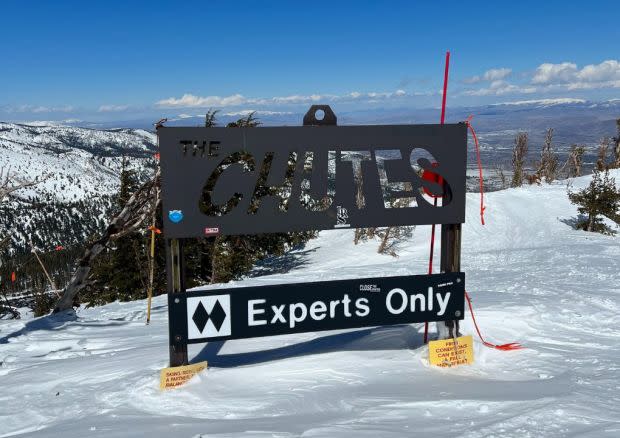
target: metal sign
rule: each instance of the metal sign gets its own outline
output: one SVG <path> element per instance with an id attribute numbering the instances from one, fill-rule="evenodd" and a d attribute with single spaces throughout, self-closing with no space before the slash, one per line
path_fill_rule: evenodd
<path id="1" fill-rule="evenodd" d="M 256 287 L 228 288 L 169 295 L 171 335 L 189 343 L 280 335 L 284 334 L 422 322 L 462 319 L 464 304 L 465 277 L 463 273 L 444 273 L 432 275 L 402 276 L 261 286 Z"/>
<path id="2" fill-rule="evenodd" d="M 166 238 L 171 366 L 188 364 L 187 346 L 191 343 L 279 335 L 293 333 L 432 321 L 445 321 L 451 335 L 458 333 L 458 321 L 464 317 L 464 274 L 460 272 L 460 225 L 465 219 L 465 197 L 467 124 L 364 126 L 336 126 L 336 117 L 328 106 L 313 105 L 305 116 L 303 127 L 227 128 L 186 128 L 157 126 L 161 161 L 164 228 Z M 389 226 L 404 226 L 417 224 L 442 224 L 441 263 L 442 274 L 375 278 L 209 290 L 186 292 L 184 278 L 183 239 L 195 237 Z M 324 119 L 315 117 L 323 109 Z"/>
<path id="3" fill-rule="evenodd" d="M 402 225 L 463 223 L 465 219 L 465 187 L 467 128 L 464 123 L 437 125 L 325 126 L 238 128 L 208 128 L 162 127 L 158 129 L 161 153 L 162 187 L 165 233 L 167 238 L 184 238 L 217 235 L 250 234 Z M 443 177 L 443 185 L 421 177 L 424 169 Z M 443 197 L 436 207 L 433 200 L 425 192 Z"/>

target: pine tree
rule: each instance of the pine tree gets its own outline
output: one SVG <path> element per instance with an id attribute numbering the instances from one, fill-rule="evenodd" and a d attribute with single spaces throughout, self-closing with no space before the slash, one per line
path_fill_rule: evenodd
<path id="1" fill-rule="evenodd" d="M 91 279 L 92 284 L 82 296 L 82 301 L 88 301 L 92 304 L 99 304 L 116 300 L 126 301 L 143 298 L 145 293 L 145 277 L 147 258 L 145 239 L 140 231 L 135 231 L 114 241 L 94 266 Z M 129 160 L 124 156 L 121 163 L 120 186 L 115 201 L 115 210 L 120 211 L 138 187 L 138 180 L 135 171 L 129 167 Z"/>
<path id="2" fill-rule="evenodd" d="M 613 219 L 617 217 L 620 206 L 620 189 L 616 188 L 615 179 L 610 177 L 608 170 L 603 171 L 595 169 L 589 186 L 580 191 L 573 193 L 569 192 L 569 198 L 572 203 L 578 205 L 578 213 L 588 216 L 585 220 L 578 223 L 577 227 L 586 231 L 610 232 L 602 221 L 602 216 L 606 216 Z"/>

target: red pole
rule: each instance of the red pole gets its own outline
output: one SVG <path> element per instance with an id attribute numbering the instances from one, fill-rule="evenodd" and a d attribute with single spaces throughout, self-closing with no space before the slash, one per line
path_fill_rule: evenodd
<path id="1" fill-rule="evenodd" d="M 442 101 L 440 123 L 444 125 L 445 119 L 446 105 L 449 71 L 450 52 L 448 50 L 446 53 L 445 64 L 444 79 Z M 429 264 L 428 275 L 432 274 L 433 268 L 434 245 L 435 239 L 435 235 L 436 225 L 432 223 L 431 236 L 430 249 Z M 424 331 L 424 343 L 426 344 L 428 341 L 428 322 L 425 322 Z M 434 206 L 437 206 L 437 197 L 434 197 Z"/>
<path id="2" fill-rule="evenodd" d="M 448 80 L 449 74 L 449 70 L 450 52 L 448 51 L 446 52 L 445 67 L 444 78 L 443 93 L 442 100 L 441 119 L 440 123 L 444 125 L 445 119 L 446 102 L 447 96 Z"/>

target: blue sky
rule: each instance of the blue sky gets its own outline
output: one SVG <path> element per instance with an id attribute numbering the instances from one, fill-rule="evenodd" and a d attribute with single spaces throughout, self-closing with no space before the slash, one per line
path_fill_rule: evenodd
<path id="1" fill-rule="evenodd" d="M 311 2 L 191 1 L 54 1 L 5 0 L 1 4 L 0 120 L 17 120 L 82 118 L 86 120 L 127 119 L 132 117 L 200 113 L 211 107 L 232 110 L 299 111 L 313 102 L 326 102 L 346 110 L 398 107 L 437 107 L 439 103 L 445 50 L 452 52 L 449 104 L 457 106 L 561 97 L 601 100 L 620 98 L 620 1 L 569 2 L 565 1 L 476 2 L 354 1 Z"/>

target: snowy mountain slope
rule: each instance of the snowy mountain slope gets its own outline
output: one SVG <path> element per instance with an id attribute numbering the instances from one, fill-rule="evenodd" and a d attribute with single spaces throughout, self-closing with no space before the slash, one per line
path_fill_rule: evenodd
<path id="1" fill-rule="evenodd" d="M 47 174 L 48 179 L 43 183 L 29 190 L 20 192 L 21 197 L 49 195 L 60 201 L 71 201 L 85 199 L 98 194 L 116 190 L 120 163 L 119 157 L 123 155 L 144 159 L 152 157 L 155 146 L 156 138 L 154 134 L 141 130 L 118 129 L 105 131 L 63 126 L 35 126 L 0 123 L 0 166 L 25 179 L 41 178 Z"/>
<path id="2" fill-rule="evenodd" d="M 143 175 L 149 172 L 148 166 L 152 165 L 156 139 L 154 134 L 141 130 L 122 129 L 110 130 L 97 130 L 58 125 L 27 125 L 0 123 L 0 167 L 19 178 L 26 180 L 44 180 L 40 184 L 17 193 L 18 199 L 1 206 L 0 234 L 4 235 L 11 229 L 14 247 L 21 248 L 30 237 L 39 245 L 67 245 L 78 242 L 101 228 L 111 205 L 111 197 L 118 189 L 122 155 L 129 157 L 132 165 Z"/>
<path id="3" fill-rule="evenodd" d="M 194 360 L 209 360 L 211 367 L 183 388 L 163 393 L 158 390 L 158 372 L 167 365 L 167 318 L 165 297 L 155 298 L 153 324 L 144 326 L 145 302 L 117 303 L 93 309 L 80 309 L 75 320 L 32 319 L 21 321 L 0 321 L 0 436 L 122 437 L 127 436 L 231 437 L 244 436 L 366 437 L 443 436 L 559 437 L 570 436 L 613 437 L 620 436 L 620 299 L 620 238 L 574 230 L 569 224 L 577 212 L 567 199 L 565 182 L 550 186 L 528 187 L 487 194 L 487 227 L 480 226 L 478 196 L 468 193 L 467 220 L 463 233 L 463 267 L 482 331 L 493 342 L 522 342 L 528 349 L 506 353 L 475 345 L 476 364 L 449 370 L 428 367 L 419 325 L 313 333 L 195 345 L 189 351 Z M 252 277 L 226 287 L 377 275 L 424 274 L 431 227 L 418 227 L 398 259 L 376 254 L 377 242 L 352 245 L 352 230 L 323 232 L 305 248 L 266 264 Z M 469 313 L 461 331 L 474 334 Z M 587 185 L 589 176 L 574 180 L 575 189 Z M 269 275 L 286 265 L 291 271 Z M 620 172 L 615 170 L 616 181 L 620 183 Z"/>

